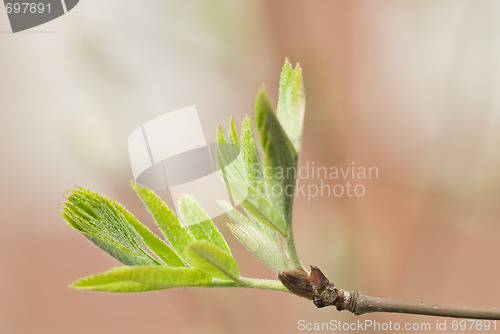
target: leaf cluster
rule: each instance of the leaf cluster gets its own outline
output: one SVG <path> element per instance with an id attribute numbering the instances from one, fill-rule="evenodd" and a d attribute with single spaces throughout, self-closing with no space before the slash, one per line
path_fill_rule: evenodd
<path id="1" fill-rule="evenodd" d="M 197 286 L 210 286 L 216 280 L 238 282 L 240 277 L 238 267 L 225 240 L 209 217 L 192 197 L 184 194 L 180 199 L 180 214 L 188 227 L 183 226 L 173 211 L 151 190 L 141 185 L 132 182 L 132 186 L 157 223 L 164 237 L 165 241 L 155 235 L 120 204 L 112 199 L 81 188 L 71 192 L 64 204 L 62 213 L 65 220 L 99 247 L 127 266 L 114 268 L 106 272 L 81 279 L 73 284 L 74 288 L 119 292 L 147 291 L 174 287 Z"/>
<path id="2" fill-rule="evenodd" d="M 161 199 L 155 192 L 132 181 L 133 189 L 144 204 L 162 233 L 163 238 L 156 236 L 119 203 L 112 199 L 82 188 L 70 192 L 63 206 L 62 215 L 66 222 L 103 250 L 125 265 L 81 279 L 72 284 L 73 288 L 114 292 L 129 292 L 146 291 L 178 287 L 200 287 L 237 286 L 288 291 L 280 282 L 245 278 L 240 276 L 239 268 L 224 238 L 210 218 L 195 199 L 188 195 L 182 195 L 179 201 L 179 217 Z M 301 139 L 305 104 L 301 71 L 299 67 L 293 68 L 287 59 L 281 74 L 278 108 L 275 113 L 264 88 L 259 89 L 255 102 L 255 121 L 258 141 L 255 141 L 250 119 L 246 116 L 239 135 L 232 119 L 227 137 L 220 125 L 217 131 L 217 162 L 219 171 L 234 201 L 242 207 L 241 212 L 228 202 L 220 202 L 231 220 L 228 225 L 231 231 L 244 246 L 271 269 L 278 272 L 288 268 L 301 266 L 293 241 L 292 214 L 297 162 Z"/>
<path id="3" fill-rule="evenodd" d="M 223 177 L 233 198 L 244 210 L 246 217 L 242 215 L 235 209 L 231 209 L 228 203 L 224 204 L 232 222 L 229 226 L 232 232 L 246 247 L 252 253 L 269 267 L 277 272 L 288 268 L 301 266 L 294 244 L 292 224 L 293 203 L 296 183 L 298 156 L 300 150 L 305 104 L 304 91 L 301 70 L 298 65 L 295 70 L 287 60 L 281 72 L 278 108 L 275 113 L 264 87 L 258 91 L 254 106 L 254 114 L 258 137 L 258 142 L 255 141 L 249 117 L 244 118 L 239 138 L 237 132 L 235 122 L 231 119 L 227 138 L 220 125 L 217 134 L 219 149 L 217 159 Z M 284 238 L 287 246 L 285 254 L 279 238 Z M 241 153 L 236 156 L 235 151 Z"/>

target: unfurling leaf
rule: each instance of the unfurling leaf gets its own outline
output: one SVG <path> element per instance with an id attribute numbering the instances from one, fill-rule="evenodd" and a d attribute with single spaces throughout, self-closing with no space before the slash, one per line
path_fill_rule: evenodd
<path id="1" fill-rule="evenodd" d="M 238 180 L 246 184 L 247 182 L 247 177 L 245 172 L 244 163 L 240 154 L 240 147 L 232 143 L 229 143 L 221 126 L 219 124 L 217 131 L 217 145 L 215 150 L 216 158 L 216 169 L 224 181 L 228 185 L 229 180 Z M 231 126 L 234 122 L 232 119 Z"/>
<path id="2" fill-rule="evenodd" d="M 212 244 L 204 240 L 199 241 L 195 241 L 189 244 L 185 250 L 185 255 L 188 259 L 189 264 L 201 271 L 207 274 L 222 280 L 229 280 L 237 282 L 239 279 L 239 270 L 236 262 L 231 255 Z"/>
<path id="3" fill-rule="evenodd" d="M 230 187 L 231 193 L 236 202 L 240 204 L 249 214 L 276 231 L 285 237 L 286 233 L 285 221 L 279 210 L 272 204 L 260 193 L 237 180 L 232 180 L 230 183 Z"/>
<path id="4" fill-rule="evenodd" d="M 265 196 L 264 180 L 262 168 L 256 144 L 254 140 L 253 133 L 251 127 L 250 119 L 246 116 L 243 122 L 241 132 L 241 152 L 242 158 L 246 173 L 247 178 L 248 186 L 254 189 Z"/>
<path id="5" fill-rule="evenodd" d="M 287 58 L 284 64 L 280 78 L 279 93 L 279 99 L 277 109 L 277 117 L 285 132 L 295 148 L 296 152 L 300 152 L 303 123 L 305 111 L 305 97 L 301 69 L 298 63 L 294 70 Z"/>
<path id="6" fill-rule="evenodd" d="M 263 162 L 266 187 L 266 193 L 271 203 L 275 204 L 285 218 L 287 225 L 291 225 L 292 211 L 296 179 L 296 171 L 298 155 L 294 147 L 287 136 L 276 116 L 267 96 L 265 89 L 261 88 L 258 93 L 255 102 L 255 116 L 256 124 L 259 134 L 260 144 L 263 150 L 264 154 Z M 291 226 L 287 226 L 287 229 L 291 229 Z"/>
<path id="7" fill-rule="evenodd" d="M 150 212 L 165 237 L 176 252 L 182 257 L 185 255 L 183 254 L 185 247 L 191 242 L 195 240 L 193 238 L 189 233 L 181 224 L 179 220 L 171 208 L 169 208 L 159 196 L 153 191 L 139 184 L 132 182 L 132 187 Z"/>
<path id="8" fill-rule="evenodd" d="M 242 125 L 241 144 L 241 150 L 233 145 L 227 143 L 227 140 L 221 127 L 219 126 L 217 134 L 218 146 L 216 153 L 219 166 L 222 166 L 220 172 L 235 203 L 241 205 L 249 214 L 286 237 L 286 225 L 284 216 L 280 210 L 270 202 L 266 193 L 265 182 L 263 175 L 262 168 L 256 145 L 254 141 L 249 119 L 247 117 Z M 231 128 L 233 128 L 232 121 Z"/>
<path id="9" fill-rule="evenodd" d="M 263 224 L 249 220 L 244 216 L 229 203 L 221 201 L 220 204 L 226 211 L 229 216 L 234 223 L 227 224 L 235 237 L 255 256 L 275 272 L 283 271 L 291 266 L 285 256 L 280 243 L 279 237 L 276 231 Z"/>
<path id="10" fill-rule="evenodd" d="M 229 138 L 231 143 L 236 146 L 239 146 L 238 136 L 236 128 L 236 124 L 234 120 L 235 119 L 231 117 L 230 124 Z"/>
<path id="11" fill-rule="evenodd" d="M 78 289 L 112 292 L 136 292 L 157 290 L 178 287 L 191 287 L 210 286 L 213 277 L 193 268 L 177 268 L 162 266 L 123 266 L 113 268 L 105 272 L 80 279 L 71 285 L 71 287 Z"/>
<path id="12" fill-rule="evenodd" d="M 159 260 L 170 266 L 184 266 L 183 262 L 170 247 L 152 233 L 147 227 L 142 224 L 120 204 L 112 199 L 100 195 L 85 189 L 81 188 L 71 192 L 63 206 L 62 215 L 68 224 L 83 234 L 92 242 L 124 264 L 131 265 L 160 264 Z M 146 250 L 143 244 L 159 257 L 155 260 Z"/>
<path id="13" fill-rule="evenodd" d="M 123 213 L 123 214 L 129 223 L 138 233 L 142 238 L 146 246 L 156 255 L 168 266 L 177 267 L 184 267 L 185 265 L 179 257 L 165 242 L 160 239 L 153 233 L 144 225 L 136 219 L 136 217 L 126 210 L 123 206 L 119 205 L 118 210 Z"/>
<path id="14" fill-rule="evenodd" d="M 179 211 L 186 225 L 196 240 L 205 240 L 210 243 L 211 243 L 226 253 L 230 254 L 230 250 L 225 240 L 216 227 L 213 222 L 197 201 L 192 196 L 186 195 L 182 195 L 179 200 Z"/>

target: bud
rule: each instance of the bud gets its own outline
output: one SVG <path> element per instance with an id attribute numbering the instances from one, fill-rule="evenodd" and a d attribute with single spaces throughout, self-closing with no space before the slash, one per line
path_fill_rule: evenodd
<path id="1" fill-rule="evenodd" d="M 299 296 L 312 299 L 331 284 L 324 274 L 316 267 L 311 265 L 311 274 L 307 273 L 301 266 L 288 271 L 279 272 L 278 277 L 284 286 L 293 293 Z"/>
<path id="2" fill-rule="evenodd" d="M 302 267 L 298 267 L 290 270 L 279 272 L 278 277 L 284 286 L 293 293 L 299 296 L 311 299 L 316 295 L 316 292 L 313 285 L 309 275 Z"/>
<path id="3" fill-rule="evenodd" d="M 311 267 L 311 271 L 310 278 L 318 293 L 325 289 L 330 283 L 329 281 L 324 275 L 318 267 L 314 266 L 309 266 Z"/>

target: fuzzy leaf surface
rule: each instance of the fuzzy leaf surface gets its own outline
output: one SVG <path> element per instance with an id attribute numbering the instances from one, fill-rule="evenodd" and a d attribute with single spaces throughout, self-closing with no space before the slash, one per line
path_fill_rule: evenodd
<path id="1" fill-rule="evenodd" d="M 237 150 L 232 146 L 228 146 L 227 140 L 221 127 L 218 128 L 217 137 L 218 143 L 217 158 L 219 165 L 224 167 L 219 171 L 235 203 L 241 205 L 249 213 L 271 228 L 286 236 L 286 224 L 284 216 L 280 210 L 268 200 L 265 190 L 265 181 L 259 156 L 255 141 L 254 142 L 250 121 L 247 116 L 243 123 L 240 144 L 242 150 Z M 236 156 L 237 152 L 242 154 Z"/>
<path id="2" fill-rule="evenodd" d="M 252 221 L 247 218 L 227 202 L 219 201 L 220 205 L 224 208 L 233 222 L 227 225 L 235 237 L 255 256 L 263 263 L 274 271 L 279 272 L 289 268 L 290 265 L 284 255 L 277 232 L 267 226 L 256 221 Z"/>
<path id="3" fill-rule="evenodd" d="M 175 267 L 183 267 L 185 266 L 183 262 L 180 258 L 164 241 L 160 239 L 153 233 L 134 216 L 123 207 L 124 206 L 118 205 L 117 210 L 121 212 L 127 220 L 130 225 L 136 230 L 143 240 L 145 245 L 168 266 Z"/>
<path id="4" fill-rule="evenodd" d="M 196 240 L 204 240 L 214 245 L 224 252 L 230 254 L 230 250 L 225 240 L 213 222 L 197 201 L 192 196 L 186 195 L 182 195 L 179 200 L 179 210 L 182 217 L 188 228 Z"/>
<path id="5" fill-rule="evenodd" d="M 62 213 L 63 217 L 69 225 L 81 233 L 99 247 L 122 263 L 129 265 L 160 264 L 157 260 L 152 257 L 140 246 L 144 241 L 141 236 L 137 231 L 129 222 L 128 217 L 124 214 L 126 210 L 118 203 L 112 199 L 100 195 L 83 188 L 80 188 L 71 192 L 63 206 Z"/>
<path id="6" fill-rule="evenodd" d="M 240 276 L 238 267 L 236 262 L 231 255 L 212 244 L 204 240 L 199 241 L 195 241 L 188 245 L 185 251 L 185 254 L 190 264 L 197 269 L 207 274 L 222 280 L 229 280 L 237 282 Z"/>
<path id="7" fill-rule="evenodd" d="M 111 292 L 137 292 L 148 291 L 180 287 L 193 287 L 210 286 L 212 281 L 212 277 L 193 268 L 178 268 L 162 266 L 155 266 L 148 265 L 144 266 L 122 266 L 113 268 L 105 272 L 83 278 L 73 283 L 71 287 L 78 289 Z"/>
<path id="8" fill-rule="evenodd" d="M 231 193 L 236 202 L 237 202 L 251 215 L 260 221 L 284 236 L 286 236 L 286 223 L 281 211 L 270 202 L 266 198 L 263 194 L 245 184 L 242 183 L 236 180 L 229 180 Z"/>
<path id="9" fill-rule="evenodd" d="M 247 115 L 244 120 L 242 125 L 241 134 L 241 153 L 244 167 L 245 167 L 246 174 L 249 186 L 259 192 L 265 196 L 264 180 L 262 168 L 256 144 L 253 136 L 253 132 L 251 126 L 250 120 Z"/>
<path id="10" fill-rule="evenodd" d="M 232 143 L 229 143 L 220 124 L 217 131 L 217 138 L 216 161 L 217 163 L 216 168 L 223 179 L 227 183 L 229 179 L 234 179 L 242 182 L 247 183 L 247 177 L 245 171 L 244 163 L 240 154 L 240 147 Z"/>
<path id="11" fill-rule="evenodd" d="M 268 98 L 265 89 L 262 88 L 257 95 L 255 103 L 255 116 L 256 124 L 259 134 L 260 144 L 264 153 L 263 163 L 266 186 L 266 192 L 271 202 L 278 208 L 285 218 L 286 222 L 290 225 L 291 221 L 296 177 L 296 169 L 298 156 L 296 151 L 279 122 Z"/>
<path id="12" fill-rule="evenodd" d="M 304 116 L 305 112 L 305 99 L 304 88 L 301 69 L 297 63 L 295 70 L 287 59 L 284 64 L 280 78 L 279 91 L 279 99 L 277 109 L 277 117 L 284 130 L 294 147 L 297 153 L 300 151 Z"/>
<path id="13" fill-rule="evenodd" d="M 187 230 L 187 229 L 183 227 L 175 214 L 155 192 L 142 185 L 132 182 L 132 186 L 139 197 L 155 220 L 163 234 L 175 251 L 182 257 L 184 256 L 184 250 L 187 245 L 194 240 Z"/>

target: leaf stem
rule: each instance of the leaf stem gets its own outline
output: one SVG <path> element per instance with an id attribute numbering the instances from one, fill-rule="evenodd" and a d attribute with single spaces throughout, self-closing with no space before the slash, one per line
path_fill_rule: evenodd
<path id="1" fill-rule="evenodd" d="M 287 246 L 288 254 L 292 263 L 295 267 L 302 267 L 302 264 L 298 256 L 297 250 L 295 244 L 292 225 L 291 222 L 288 224 L 287 231 L 287 235 L 286 242 Z"/>
<path id="2" fill-rule="evenodd" d="M 272 290 L 286 292 L 291 293 L 281 282 L 276 280 L 258 279 L 254 279 L 250 278 L 240 277 L 239 282 L 235 282 L 219 280 L 214 280 L 210 286 L 211 287 L 239 287 L 259 289 L 268 290 Z"/>
<path id="3" fill-rule="evenodd" d="M 356 291 L 347 291 L 333 287 L 328 287 L 320 294 L 315 297 L 313 301 L 318 308 L 328 306 L 335 306 L 339 311 L 343 310 L 347 310 L 357 315 L 361 315 L 367 313 L 379 312 L 400 313 L 459 318 L 500 320 L 500 308 L 477 307 L 471 306 L 444 305 L 380 298 L 368 296 Z"/>

